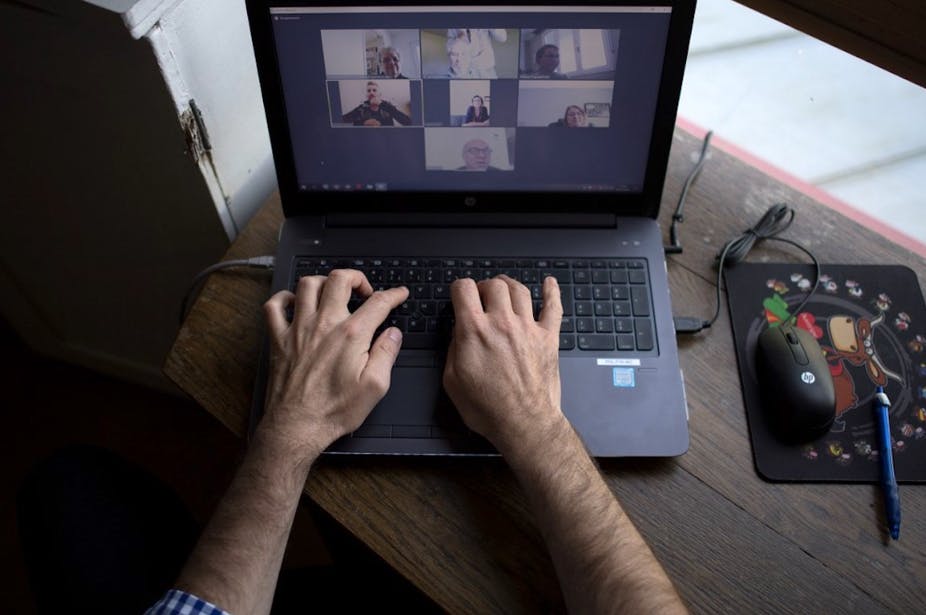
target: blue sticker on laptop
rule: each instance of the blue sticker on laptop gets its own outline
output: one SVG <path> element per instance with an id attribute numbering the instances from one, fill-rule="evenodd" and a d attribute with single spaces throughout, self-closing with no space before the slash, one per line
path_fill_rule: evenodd
<path id="1" fill-rule="evenodd" d="M 613 367 L 613 386 L 621 388 L 635 388 L 635 372 L 634 368 L 626 367 Z"/>

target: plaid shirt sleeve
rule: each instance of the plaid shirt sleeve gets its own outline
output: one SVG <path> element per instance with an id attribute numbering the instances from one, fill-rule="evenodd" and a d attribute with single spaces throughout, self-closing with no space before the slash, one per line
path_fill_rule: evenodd
<path id="1" fill-rule="evenodd" d="M 191 594 L 171 588 L 160 601 L 147 610 L 145 615 L 230 615 L 225 611 Z"/>

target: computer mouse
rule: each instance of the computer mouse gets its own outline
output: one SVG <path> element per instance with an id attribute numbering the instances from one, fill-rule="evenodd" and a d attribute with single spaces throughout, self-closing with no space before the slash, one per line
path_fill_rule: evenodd
<path id="1" fill-rule="evenodd" d="M 836 396 L 832 376 L 821 348 L 814 336 L 806 330 L 787 324 L 766 329 L 758 337 L 756 367 L 764 413 L 774 434 L 784 443 L 802 443 L 811 441 L 823 435 L 830 429 L 835 417 Z"/>

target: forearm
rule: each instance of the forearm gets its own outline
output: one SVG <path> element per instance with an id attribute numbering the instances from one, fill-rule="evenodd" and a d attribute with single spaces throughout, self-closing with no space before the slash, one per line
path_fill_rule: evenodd
<path id="1" fill-rule="evenodd" d="M 225 610 L 236 614 L 269 613 L 285 548 L 308 470 L 316 455 L 296 456 L 277 440 L 258 429 L 242 464 L 177 581 L 177 587 L 211 602 Z"/>
<path id="2" fill-rule="evenodd" d="M 542 534 L 549 548 L 570 611 L 576 613 L 595 613 L 686 612 L 670 580 L 608 487 L 576 434 L 565 418 L 561 418 L 545 430 L 547 434 L 532 447 L 520 445 L 505 447 L 506 457 L 527 494 Z"/>

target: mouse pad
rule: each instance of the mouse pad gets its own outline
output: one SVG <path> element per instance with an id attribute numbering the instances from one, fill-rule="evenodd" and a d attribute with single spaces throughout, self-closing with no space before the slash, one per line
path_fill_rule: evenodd
<path id="1" fill-rule="evenodd" d="M 756 468 L 761 477 L 774 481 L 877 482 L 880 475 L 877 426 L 872 402 L 877 385 L 882 385 L 891 401 L 890 416 L 895 472 L 899 482 L 926 482 L 926 306 L 914 271 L 902 266 L 854 265 L 821 265 L 821 276 L 816 293 L 796 317 L 796 325 L 812 333 L 822 347 L 836 388 L 836 417 L 830 432 L 816 441 L 802 445 L 781 444 L 772 434 L 762 411 L 756 372 L 756 347 L 758 335 L 769 326 L 777 326 L 791 316 L 811 286 L 815 270 L 810 265 L 739 263 L 724 272 L 738 363 Z"/>

